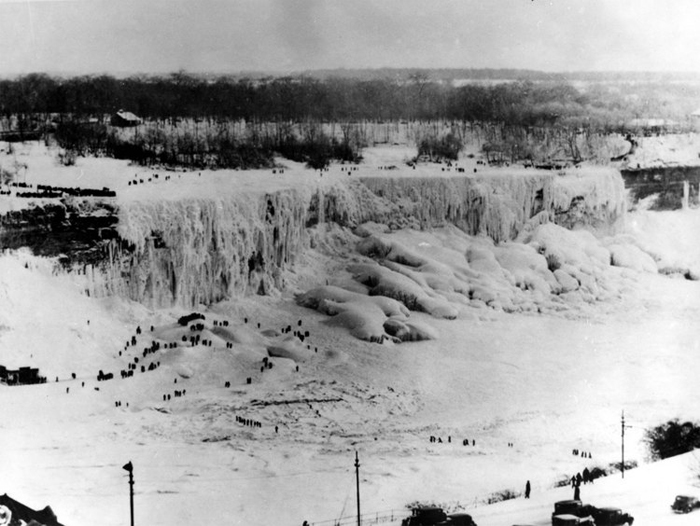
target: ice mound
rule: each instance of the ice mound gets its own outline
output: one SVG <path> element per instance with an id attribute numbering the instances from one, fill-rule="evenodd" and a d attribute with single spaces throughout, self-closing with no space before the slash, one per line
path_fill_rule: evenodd
<path id="1" fill-rule="evenodd" d="M 615 266 L 629 268 L 641 272 L 646 272 L 655 273 L 658 271 L 657 266 L 652 257 L 636 246 L 631 244 L 624 245 L 620 244 L 611 244 L 608 248 L 611 254 L 611 264 Z"/>
<path id="2" fill-rule="evenodd" d="M 532 246 L 509 242 L 493 248 L 498 263 L 502 269 L 508 272 L 513 276 L 516 286 L 524 290 L 534 290 L 546 295 L 558 290 L 556 279 L 549 269 L 545 258 Z"/>
<path id="3" fill-rule="evenodd" d="M 697 234 L 700 230 L 700 209 L 655 212 L 641 211 L 630 213 L 626 222 L 626 230 L 635 244 L 654 259 L 660 271 L 665 274 L 679 274 L 691 279 L 700 279 L 700 244 L 697 239 Z"/>
<path id="4" fill-rule="evenodd" d="M 223 386 L 227 382 L 234 386 L 247 384 L 251 379 L 253 384 L 277 381 L 295 373 L 295 366 L 308 360 L 312 352 L 300 337 L 271 329 L 261 329 L 248 322 L 228 320 L 224 326 L 220 314 L 208 313 L 206 319 L 196 319 L 184 326 L 176 322 L 162 323 L 145 332 L 143 337 L 147 346 L 149 341 L 161 343 L 157 358 L 180 377 Z M 124 352 L 125 357 L 132 351 Z M 145 344 L 139 339 L 139 345 Z"/>
<path id="5" fill-rule="evenodd" d="M 547 259 L 557 262 L 561 265 L 569 265 L 580 268 L 584 271 L 589 273 L 598 268 L 602 268 L 610 264 L 610 254 L 596 237 L 591 233 L 585 230 L 572 231 L 551 223 L 540 225 L 532 231 L 521 235 L 518 240 L 532 246 Z"/>
<path id="6" fill-rule="evenodd" d="M 437 337 L 437 333 L 431 326 L 420 326 L 408 318 L 409 311 L 426 313 L 434 318 L 453 319 L 471 317 L 469 308 L 488 308 L 508 312 L 582 312 L 582 306 L 604 300 L 620 292 L 620 281 L 615 278 L 611 266 L 622 266 L 641 272 L 656 272 L 656 266 L 651 256 L 638 247 L 633 239 L 623 236 L 601 240 L 587 230 L 568 230 L 541 217 L 513 241 L 496 242 L 485 236 L 470 236 L 453 227 L 422 231 L 407 229 L 384 233 L 381 227 L 374 224 L 355 230 L 363 235 L 356 245 L 356 251 L 346 269 L 361 288 L 344 285 L 317 288 L 297 297 L 297 303 L 333 316 L 332 324 L 345 327 L 356 337 L 370 341 L 406 341 Z"/>
<path id="7" fill-rule="evenodd" d="M 344 327 L 350 331 L 353 336 L 363 340 L 381 343 L 386 340 L 397 342 L 430 339 L 437 337 L 436 333 L 428 327 L 408 321 L 409 311 L 404 305 L 395 299 L 382 296 L 369 296 L 332 286 L 322 286 L 297 296 L 296 301 L 300 305 L 317 310 L 332 317 L 328 324 Z"/>
<path id="8" fill-rule="evenodd" d="M 303 362 L 309 357 L 309 352 L 307 349 L 298 339 L 291 336 L 287 336 L 275 341 L 269 343 L 266 347 L 269 356 L 274 357 L 291 359 L 295 362 Z"/>

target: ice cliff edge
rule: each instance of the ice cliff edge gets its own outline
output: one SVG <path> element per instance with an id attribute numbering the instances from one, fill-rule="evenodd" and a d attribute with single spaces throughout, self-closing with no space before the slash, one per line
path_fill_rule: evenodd
<path id="1" fill-rule="evenodd" d="M 625 190 L 619 171 L 601 168 L 571 169 L 564 174 L 522 169 L 492 171 L 482 174 L 461 174 L 449 177 L 371 176 L 321 181 L 268 192 L 245 190 L 206 197 L 185 197 L 174 200 L 145 200 L 119 203 L 117 237 L 106 242 L 102 261 L 85 271 L 90 277 L 90 293 L 98 295 L 121 295 L 153 307 L 181 306 L 186 307 L 211 303 L 244 294 L 266 294 L 287 288 L 285 275 L 310 245 L 311 233 L 319 224 L 332 223 L 349 229 L 368 221 L 389 225 L 393 229 L 408 227 L 424 229 L 453 224 L 469 235 L 483 234 L 498 242 L 513 239 L 524 229 L 543 222 L 552 222 L 568 228 L 585 227 L 609 233 L 625 213 Z"/>

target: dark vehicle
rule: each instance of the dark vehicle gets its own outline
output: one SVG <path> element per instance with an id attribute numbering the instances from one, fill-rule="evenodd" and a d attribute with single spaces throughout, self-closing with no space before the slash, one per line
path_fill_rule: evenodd
<path id="1" fill-rule="evenodd" d="M 572 515 L 580 518 L 592 516 L 595 509 L 594 507 L 583 503 L 579 500 L 565 500 L 561 501 L 555 502 L 554 507 L 554 511 L 552 514 L 552 518 L 559 515 Z"/>
<path id="2" fill-rule="evenodd" d="M 456 513 L 448 515 L 439 507 L 422 507 L 418 508 L 413 508 L 411 516 L 406 518 L 402 522 L 402 526 L 476 526 L 471 516 L 465 513 Z"/>
<path id="3" fill-rule="evenodd" d="M 684 495 L 678 495 L 675 499 L 674 503 L 671 506 L 672 510 L 677 513 L 688 513 L 700 507 L 700 501 L 696 497 Z"/>
<path id="4" fill-rule="evenodd" d="M 594 510 L 593 515 L 596 526 L 613 526 L 632 525 L 635 519 L 627 513 L 623 513 L 619 508 L 609 507 L 604 507 L 602 508 L 598 508 Z"/>
<path id="5" fill-rule="evenodd" d="M 552 525 L 555 526 L 596 526 L 596 525 L 592 517 L 579 517 L 575 515 L 569 514 L 562 514 L 560 515 L 554 515 L 552 518 Z"/>
<path id="6" fill-rule="evenodd" d="M 448 515 L 446 520 L 435 526 L 476 526 L 470 514 L 462 513 L 455 513 Z"/>
<path id="7" fill-rule="evenodd" d="M 437 507 L 420 507 L 418 508 L 413 508 L 411 516 L 406 518 L 402 522 L 402 526 L 433 526 L 440 522 L 443 522 L 447 520 L 447 516 L 441 508 Z"/>

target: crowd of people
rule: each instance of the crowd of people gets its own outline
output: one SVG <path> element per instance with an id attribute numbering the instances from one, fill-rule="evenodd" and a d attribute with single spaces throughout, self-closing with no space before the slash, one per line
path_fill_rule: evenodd
<path id="1" fill-rule="evenodd" d="M 158 180 L 160 176 L 158 173 L 154 173 L 149 177 L 145 179 L 141 177 L 136 173 L 133 180 L 128 181 L 128 186 L 136 186 L 136 185 L 149 183 L 155 180 Z M 171 179 L 171 175 L 167 175 L 161 180 L 168 181 Z"/>
<path id="2" fill-rule="evenodd" d="M 121 379 L 131 378 L 139 371 L 144 373 L 158 369 L 161 365 L 161 361 L 153 359 L 147 363 L 148 358 L 161 352 L 180 347 L 184 341 L 194 345 L 213 346 L 214 338 L 202 338 L 203 331 L 207 330 L 203 314 L 192 317 L 185 317 L 183 327 L 193 335 L 189 337 L 182 335 L 182 341 L 164 341 L 155 335 L 159 333 L 154 325 L 150 325 L 150 335 L 139 324 L 124 343 L 123 348 L 117 352 L 121 358 L 127 360 L 126 368 L 120 371 Z M 311 334 L 309 330 L 302 330 L 303 320 L 299 318 L 294 328 L 291 324 L 281 327 L 276 334 L 290 334 L 301 343 L 310 338 Z M 186 396 L 187 390 L 183 388 L 162 394 L 162 402 L 169 402 L 174 399 Z M 237 416 L 235 421 L 248 427 L 261 428 L 264 424 L 259 420 Z M 272 370 L 275 364 L 272 358 L 264 355 L 260 363 L 260 373 Z M 97 381 L 102 382 L 114 379 L 114 373 L 100 370 L 97 375 Z M 213 327 L 229 327 L 229 320 L 212 320 Z M 129 402 L 118 399 L 114 401 L 114 408 L 129 407 Z M 246 317 L 242 320 L 247 324 L 251 321 L 260 329 L 261 324 Z M 224 383 L 224 388 L 231 388 L 233 383 L 227 379 Z M 224 341 L 227 349 L 233 348 L 234 343 L 230 341 Z M 248 376 L 245 384 L 252 384 L 253 377 Z M 72 380 L 78 380 L 76 373 L 71 373 Z M 279 425 L 274 425 L 275 434 L 279 432 Z M 226 339 L 224 332 L 217 335 L 222 337 Z M 311 345 L 307 343 L 306 348 L 311 351 Z M 299 372 L 299 365 L 295 365 L 295 371 Z M 178 383 L 178 377 L 173 380 L 174 385 Z M 70 387 L 66 387 L 66 394 L 70 393 Z M 85 388 L 85 381 L 81 381 L 81 385 Z M 318 353 L 318 347 L 314 347 L 314 351 Z M 99 387 L 95 387 L 96 391 L 100 391 Z M 145 336 L 147 342 L 142 342 Z"/>

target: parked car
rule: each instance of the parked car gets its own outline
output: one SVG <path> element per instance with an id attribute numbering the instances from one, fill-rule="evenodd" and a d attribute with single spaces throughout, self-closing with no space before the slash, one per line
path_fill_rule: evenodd
<path id="1" fill-rule="evenodd" d="M 437 507 L 419 507 L 412 509 L 412 515 L 402 520 L 402 526 L 476 526 L 471 516 L 466 513 L 461 513 L 445 514 L 441 508 Z"/>
<path id="2" fill-rule="evenodd" d="M 427 507 L 421 507 L 413 508 L 411 514 L 412 515 L 402 520 L 402 526 L 432 526 L 447 520 L 447 516 L 441 508 L 437 507 Z"/>
<path id="3" fill-rule="evenodd" d="M 694 496 L 682 495 L 678 495 L 671 506 L 672 510 L 677 513 L 689 513 L 695 509 L 700 507 L 700 500 Z"/>
<path id="4" fill-rule="evenodd" d="M 436 526 L 476 526 L 470 514 L 464 513 L 454 513 L 452 514 L 448 514 L 446 520 L 437 524 Z"/>
<path id="5" fill-rule="evenodd" d="M 596 526 L 613 526 L 632 525 L 634 521 L 633 517 L 627 513 L 623 513 L 621 509 L 612 507 L 603 507 L 593 509 L 593 516 Z"/>
<path id="6" fill-rule="evenodd" d="M 569 514 L 563 514 L 559 515 L 554 515 L 552 518 L 552 526 L 596 526 L 595 522 L 593 518 L 589 516 L 585 517 L 579 517 L 575 515 Z"/>
<path id="7" fill-rule="evenodd" d="M 572 515 L 581 518 L 592 516 L 595 509 L 594 507 L 583 503 L 579 500 L 562 500 L 554 503 L 554 511 L 552 514 L 552 520 L 555 516 L 566 515 Z"/>

